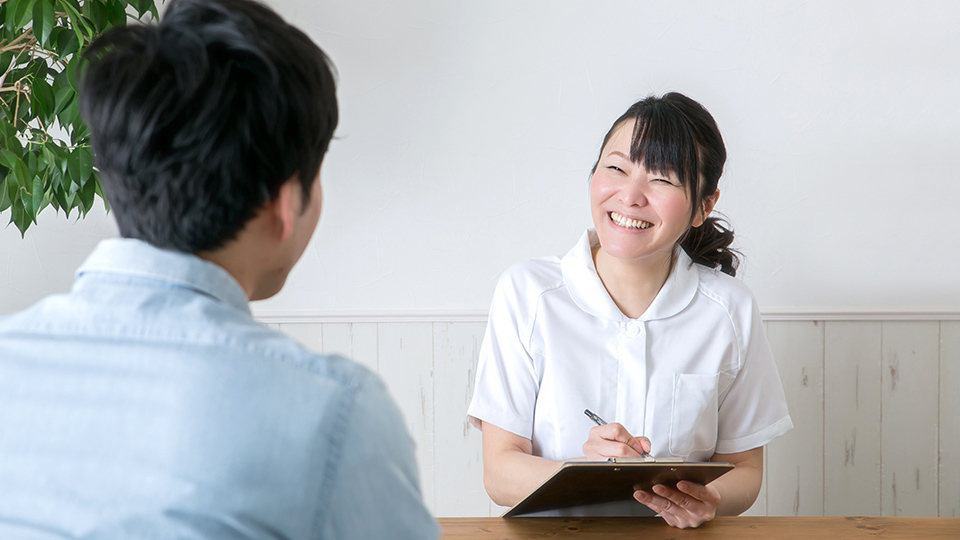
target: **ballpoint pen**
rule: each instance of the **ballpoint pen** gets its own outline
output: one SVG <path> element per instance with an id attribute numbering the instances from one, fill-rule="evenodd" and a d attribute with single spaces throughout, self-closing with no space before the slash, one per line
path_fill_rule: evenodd
<path id="1" fill-rule="evenodd" d="M 584 414 L 592 420 L 598 425 L 605 425 L 608 423 L 594 413 L 588 409 L 584 409 Z M 651 455 L 641 449 L 640 453 L 642 457 L 647 458 L 653 457 Z"/>

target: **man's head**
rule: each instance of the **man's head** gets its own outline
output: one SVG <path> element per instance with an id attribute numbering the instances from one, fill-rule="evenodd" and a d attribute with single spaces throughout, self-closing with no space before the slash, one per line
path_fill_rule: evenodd
<path id="1" fill-rule="evenodd" d="M 123 237 L 138 238 L 158 247 L 192 253 L 215 251 L 234 239 L 266 203 L 276 200 L 283 184 L 293 177 L 300 182 L 303 206 L 314 197 L 320 165 L 339 119 L 330 60 L 307 36 L 266 7 L 250 0 L 173 0 L 158 26 L 130 26 L 111 30 L 95 42 L 85 54 L 89 62 L 82 79 L 81 113 L 89 125 L 101 181 Z"/>

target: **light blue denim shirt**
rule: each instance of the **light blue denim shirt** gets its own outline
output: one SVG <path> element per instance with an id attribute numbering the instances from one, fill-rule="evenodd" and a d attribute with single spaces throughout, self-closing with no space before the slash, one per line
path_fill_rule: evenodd
<path id="1" fill-rule="evenodd" d="M 49 297 L 24 312 L 0 317 L 0 539 L 103 538 L 397 539 L 438 537 L 440 529 L 422 502 L 412 440 L 398 409 L 377 376 L 343 357 L 318 355 L 252 320 L 244 290 L 224 269 L 194 256 L 161 250 L 135 240 L 113 239 L 102 242 L 79 270 L 71 293 Z"/>

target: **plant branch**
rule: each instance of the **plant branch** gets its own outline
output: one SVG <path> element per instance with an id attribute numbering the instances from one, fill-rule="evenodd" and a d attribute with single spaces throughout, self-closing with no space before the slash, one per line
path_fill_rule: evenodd
<path id="1" fill-rule="evenodd" d="M 18 36 L 8 43 L 5 44 L 0 41 L 0 54 L 13 50 L 22 50 L 28 47 L 33 42 L 37 41 L 33 34 L 32 29 L 26 29 L 24 33 Z M 18 43 L 26 39 L 29 43 L 22 45 L 18 45 Z"/>

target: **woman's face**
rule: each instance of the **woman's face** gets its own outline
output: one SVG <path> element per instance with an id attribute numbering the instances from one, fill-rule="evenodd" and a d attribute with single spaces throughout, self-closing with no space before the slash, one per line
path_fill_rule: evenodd
<path id="1" fill-rule="evenodd" d="M 647 170 L 643 165 L 632 162 L 629 158 L 631 142 L 635 121 L 628 121 L 618 127 L 602 151 L 596 170 L 591 179 L 591 206 L 593 219 L 602 250 L 607 254 L 618 259 L 644 261 L 658 263 L 670 258 L 675 245 L 691 224 L 691 205 L 687 191 L 674 172 L 664 173 Z M 698 217 L 694 225 L 699 225 L 703 217 Z"/>

